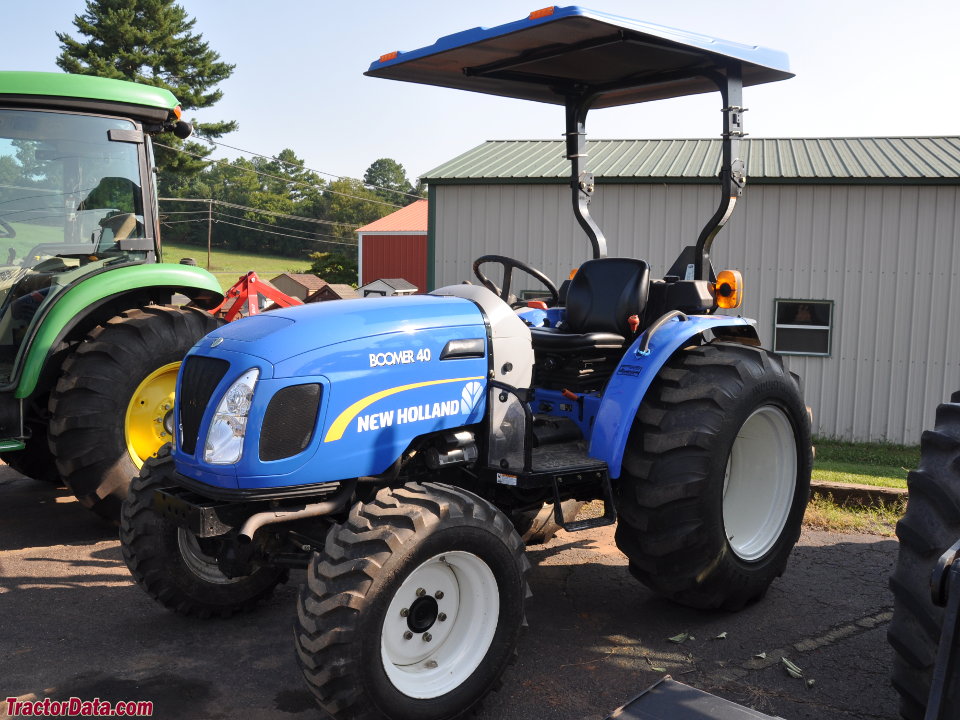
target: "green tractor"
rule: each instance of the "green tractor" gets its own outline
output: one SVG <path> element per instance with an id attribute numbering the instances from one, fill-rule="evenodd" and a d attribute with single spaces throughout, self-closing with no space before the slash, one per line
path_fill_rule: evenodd
<path id="1" fill-rule="evenodd" d="M 192 344 L 219 324 L 208 311 L 224 298 L 217 280 L 205 270 L 181 264 L 160 264 L 159 219 L 151 134 L 171 131 L 184 138 L 191 133 L 174 96 L 167 90 L 119 80 L 54 73 L 0 72 L 0 459 L 31 478 L 66 483 L 83 505 L 114 522 L 132 476 L 170 438 L 174 388 L 181 359 Z M 183 307 L 171 303 L 178 293 L 191 301 Z"/>

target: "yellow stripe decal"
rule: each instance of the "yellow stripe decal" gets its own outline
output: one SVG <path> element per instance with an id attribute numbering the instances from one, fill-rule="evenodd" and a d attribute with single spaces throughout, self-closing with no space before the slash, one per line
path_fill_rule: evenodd
<path id="1" fill-rule="evenodd" d="M 406 391 L 434 385 L 479 380 L 484 380 L 484 375 L 475 377 L 457 378 L 422 382 L 405 385 L 383 390 L 368 396 L 352 404 L 339 415 L 332 424 L 325 437 L 323 442 L 329 442 L 341 439 L 346 429 L 353 419 L 368 406 L 385 397 Z"/>

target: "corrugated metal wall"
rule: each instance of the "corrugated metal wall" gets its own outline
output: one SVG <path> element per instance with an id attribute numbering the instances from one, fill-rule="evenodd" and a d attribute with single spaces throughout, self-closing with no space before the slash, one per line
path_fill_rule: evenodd
<path id="1" fill-rule="evenodd" d="M 749 188 L 729 224 L 717 238 L 713 252 L 715 268 L 740 268 L 747 284 L 743 314 L 757 319 L 764 346 L 772 345 L 774 298 L 823 299 L 835 301 L 831 357 L 788 356 L 789 367 L 804 378 L 806 400 L 815 412 L 815 431 L 823 436 L 916 444 L 923 429 L 933 425 L 935 406 L 960 387 L 960 326 L 949 315 L 960 299 L 960 190 L 957 186 L 755 185 Z M 436 285 L 452 284 L 471 276 L 472 259 L 486 253 L 499 253 L 527 261 L 559 281 L 589 256 L 588 242 L 571 215 L 568 188 L 556 185 L 436 185 Z M 662 276 L 685 244 L 693 244 L 702 225 L 716 207 L 718 191 L 715 186 L 685 185 L 600 185 L 591 208 L 608 240 L 609 254 L 647 258 L 656 276 Z"/>
<path id="2" fill-rule="evenodd" d="M 362 276 L 360 284 L 364 285 L 379 279 L 402 278 L 415 285 L 420 293 L 427 292 L 427 235 L 395 234 L 376 234 L 364 233 L 362 239 L 362 256 L 361 260 Z"/>

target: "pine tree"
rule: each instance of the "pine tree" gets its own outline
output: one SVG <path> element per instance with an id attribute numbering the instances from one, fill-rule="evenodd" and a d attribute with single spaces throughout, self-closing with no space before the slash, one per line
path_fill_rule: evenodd
<path id="1" fill-rule="evenodd" d="M 75 39 L 66 33 L 55 33 L 61 44 L 61 52 L 55 63 L 66 72 L 135 81 L 168 89 L 178 98 L 184 111 L 210 107 L 222 98 L 222 92 L 215 87 L 231 75 L 235 66 L 221 61 L 219 54 L 211 49 L 201 34 L 192 33 L 196 20 L 189 17 L 184 9 L 172 0 L 87 0 L 84 14 L 74 16 L 73 23 L 82 38 Z M 165 192 L 173 192 L 206 165 L 203 161 L 186 154 L 157 147 L 156 153 Z M 195 124 L 196 131 L 204 137 L 215 138 L 238 129 L 235 120 Z M 205 158 L 212 150 L 201 143 L 180 141 L 168 132 L 159 141 Z"/>
<path id="2" fill-rule="evenodd" d="M 412 196 L 416 190 L 407 177 L 404 166 L 391 158 L 380 158 L 372 163 L 367 169 L 364 176 L 364 183 L 373 190 L 375 194 L 385 201 L 397 205 L 408 205 L 417 199 Z"/>

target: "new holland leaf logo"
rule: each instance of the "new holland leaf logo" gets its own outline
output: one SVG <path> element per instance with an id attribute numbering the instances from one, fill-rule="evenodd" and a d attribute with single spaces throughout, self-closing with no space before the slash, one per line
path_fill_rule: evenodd
<path id="1" fill-rule="evenodd" d="M 483 388 L 480 383 L 474 381 L 466 384 L 461 395 L 461 412 L 468 415 L 476 406 L 483 392 Z"/>

